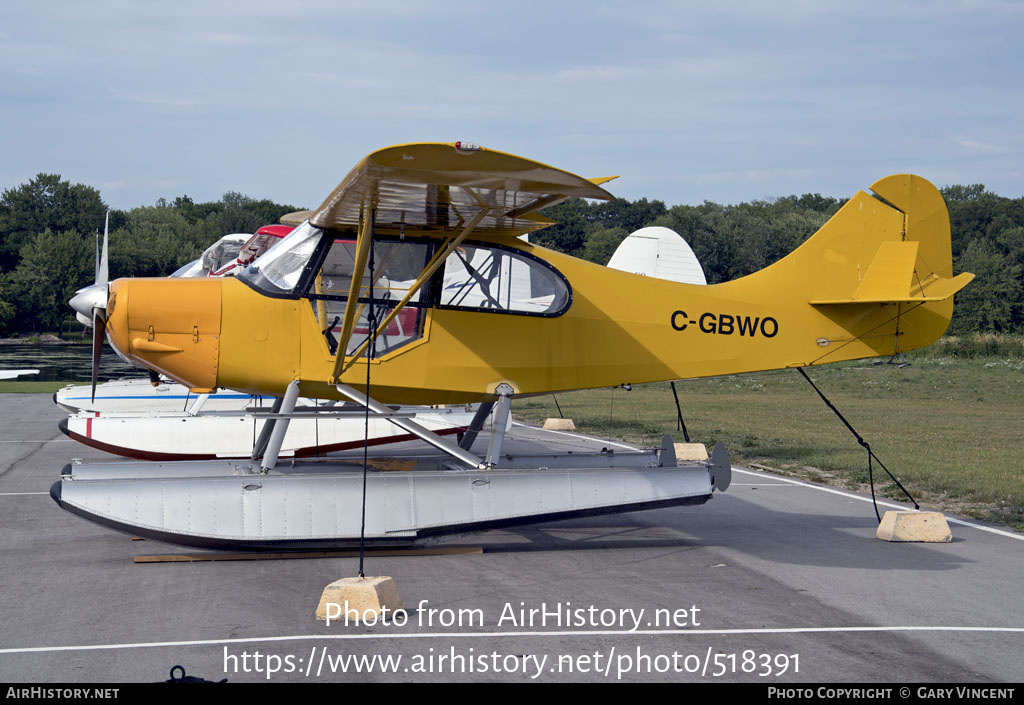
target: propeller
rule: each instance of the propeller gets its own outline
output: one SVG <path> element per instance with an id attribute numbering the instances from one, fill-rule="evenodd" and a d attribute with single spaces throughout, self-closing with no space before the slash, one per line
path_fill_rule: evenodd
<path id="1" fill-rule="evenodd" d="M 106 335 L 106 311 L 108 296 L 109 271 L 108 256 L 109 211 L 106 213 L 102 250 L 97 252 L 95 283 L 78 290 L 69 303 L 76 312 L 76 316 L 80 322 L 93 328 L 92 365 L 92 397 L 94 401 L 97 382 L 98 368 L 103 345 Z"/>

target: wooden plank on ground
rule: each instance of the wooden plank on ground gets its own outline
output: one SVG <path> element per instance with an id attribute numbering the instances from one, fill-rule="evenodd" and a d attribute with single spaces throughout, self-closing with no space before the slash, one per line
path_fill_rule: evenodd
<path id="1" fill-rule="evenodd" d="M 211 552 L 172 554 L 138 555 L 134 557 L 133 563 L 158 563 L 181 562 L 267 560 L 357 557 L 360 551 L 348 549 L 335 551 L 300 552 L 296 551 L 220 553 Z M 366 549 L 366 555 L 377 557 L 458 555 L 483 554 L 483 548 L 479 546 L 439 546 L 426 548 L 394 548 Z"/>

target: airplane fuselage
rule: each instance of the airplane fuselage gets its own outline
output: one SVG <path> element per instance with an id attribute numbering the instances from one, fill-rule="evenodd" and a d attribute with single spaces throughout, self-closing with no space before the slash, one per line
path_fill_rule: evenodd
<path id="1" fill-rule="evenodd" d="M 499 302 L 488 291 L 466 298 L 482 277 L 449 283 L 454 275 L 438 273 L 421 293 L 398 343 L 370 361 L 358 359 L 341 375 L 340 382 L 364 389 L 370 364 L 370 396 L 383 402 L 430 404 L 493 400 L 497 386 L 507 383 L 516 396 L 800 366 L 890 354 L 928 345 L 944 332 L 952 312 L 952 300 L 912 303 L 839 301 L 848 300 L 871 265 L 881 242 L 900 243 L 908 227 L 905 213 L 861 191 L 809 241 L 782 260 L 748 277 L 712 286 L 681 284 L 614 270 L 514 239 L 486 236 L 466 243 L 471 251 L 507 257 L 505 282 L 489 290 L 512 292 Z M 344 296 L 326 296 L 327 271 L 305 275 L 305 290 L 268 294 L 254 277 L 219 280 L 120 280 L 113 283 L 108 328 L 113 344 L 124 354 L 197 390 L 225 387 L 257 394 L 280 395 L 291 380 L 299 380 L 302 396 L 339 399 L 332 376 L 335 358 L 324 330 L 330 305 L 343 306 Z M 325 232 L 318 248 L 338 247 L 346 234 Z M 543 274 L 542 296 L 521 284 Z M 934 246 L 923 239 L 921 249 L 936 247 L 935 262 L 943 245 L 941 232 Z M 414 242 L 439 247 L 441 238 L 420 238 Z M 326 255 L 318 249 L 308 260 L 323 263 Z M 464 288 L 461 300 L 445 293 Z M 394 303 L 377 299 L 381 309 Z M 850 235 L 871 231 L 871 238 Z"/>

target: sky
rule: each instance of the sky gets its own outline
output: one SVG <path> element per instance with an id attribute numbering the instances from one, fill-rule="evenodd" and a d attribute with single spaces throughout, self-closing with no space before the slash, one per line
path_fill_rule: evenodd
<path id="1" fill-rule="evenodd" d="M 125 209 L 187 194 L 196 201 L 218 200 L 228 190 L 299 207 L 316 207 L 362 157 L 379 148 L 404 142 L 463 140 L 537 160 L 588 177 L 619 175 L 608 190 L 626 199 L 651 198 L 673 204 L 730 203 L 807 193 L 846 197 L 891 173 L 916 173 L 939 185 L 980 183 L 1003 196 L 1024 196 L 1024 3 L 1016 0 L 828 1 L 535 0 L 384 0 L 106 1 L 0 2 L 0 191 L 25 183 L 41 172 L 97 187 L 108 206 Z"/>

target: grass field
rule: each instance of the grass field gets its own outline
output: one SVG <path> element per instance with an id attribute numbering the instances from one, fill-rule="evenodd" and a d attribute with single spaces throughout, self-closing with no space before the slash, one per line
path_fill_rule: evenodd
<path id="1" fill-rule="evenodd" d="M 930 357 L 921 353 L 910 358 L 912 365 L 906 368 L 857 362 L 813 368 L 808 374 L 871 446 L 872 450 L 922 505 L 938 507 L 1024 529 L 1024 361 L 1020 359 Z M 683 415 L 691 440 L 709 445 L 722 440 L 735 461 L 759 463 L 793 476 L 860 489 L 868 482 L 867 453 L 796 370 L 676 382 Z M 653 384 L 624 389 L 591 390 L 557 395 L 564 416 L 573 419 L 579 432 L 641 444 L 657 445 L 665 432 L 682 441 L 682 431 L 677 431 L 675 404 L 668 384 Z M 512 407 L 517 419 L 537 423 L 558 414 L 553 397 L 549 396 L 517 400 Z M 876 465 L 875 481 L 881 497 L 903 496 Z"/>
<path id="2" fill-rule="evenodd" d="M 29 381 L 5 380 L 0 382 L 0 393 L 41 393 L 52 394 L 62 387 L 66 386 L 70 382 L 52 381 Z"/>

